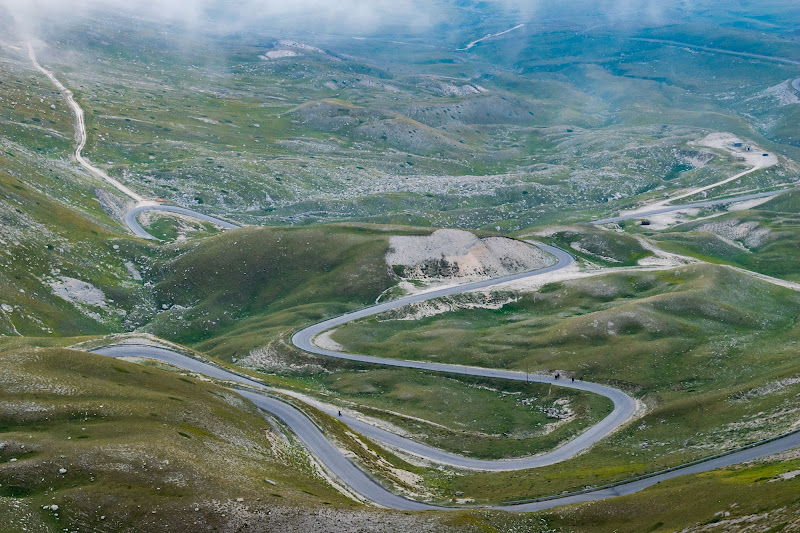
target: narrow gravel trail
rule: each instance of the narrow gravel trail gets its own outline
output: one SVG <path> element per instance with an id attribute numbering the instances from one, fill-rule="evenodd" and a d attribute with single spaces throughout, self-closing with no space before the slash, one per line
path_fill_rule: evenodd
<path id="1" fill-rule="evenodd" d="M 95 166 L 82 155 L 88 138 L 85 123 L 85 115 L 83 110 L 74 98 L 74 94 L 59 81 L 52 72 L 39 65 L 32 43 L 27 43 L 28 56 L 34 67 L 48 78 L 63 95 L 75 117 L 75 133 L 77 145 L 73 154 L 77 162 L 91 175 L 107 183 L 137 203 L 124 217 L 125 222 L 132 233 L 139 237 L 152 240 L 159 240 L 145 231 L 137 221 L 137 216 L 144 211 L 151 210 L 180 214 L 213 223 L 225 229 L 234 229 L 240 226 L 231 222 L 195 211 L 184 207 L 165 205 L 155 201 L 148 200 Z"/>
<path id="2" fill-rule="evenodd" d="M 633 41 L 656 43 L 670 46 L 681 47 L 728 55 L 732 55 L 742 57 L 795 65 L 800 65 L 800 61 L 794 59 L 777 56 L 772 56 L 742 52 L 732 50 L 709 47 L 675 41 L 658 39 L 642 38 L 635 38 L 633 37 L 629 39 Z"/>
<path id="3" fill-rule="evenodd" d="M 106 182 L 121 192 L 137 202 L 142 202 L 144 198 L 113 178 L 103 171 L 91 164 L 88 160 L 83 157 L 82 153 L 87 141 L 87 136 L 85 124 L 84 111 L 77 103 L 72 92 L 63 85 L 51 72 L 40 65 L 36 57 L 32 44 L 28 43 L 27 46 L 29 57 L 35 68 L 48 77 L 63 95 L 72 111 L 75 116 L 75 133 L 78 144 L 74 152 L 74 157 L 81 166 L 91 174 L 97 178 Z"/>

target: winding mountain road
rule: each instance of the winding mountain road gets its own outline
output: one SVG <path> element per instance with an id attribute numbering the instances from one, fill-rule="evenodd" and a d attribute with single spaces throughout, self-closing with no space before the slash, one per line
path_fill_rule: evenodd
<path id="1" fill-rule="evenodd" d="M 376 440 L 431 461 L 460 468 L 494 471 L 520 470 L 549 465 L 574 457 L 632 419 L 636 409 L 636 401 L 620 390 L 591 382 L 559 380 L 552 377 L 518 372 L 420 361 L 398 360 L 333 351 L 316 346 L 312 340 L 320 333 L 353 321 L 406 305 L 484 288 L 565 268 L 574 262 L 569 254 L 557 248 L 539 244 L 540 248 L 556 257 L 556 263 L 543 269 L 436 290 L 370 306 L 307 327 L 293 334 L 292 342 L 299 348 L 318 355 L 387 366 L 409 368 L 445 373 L 534 382 L 571 388 L 603 395 L 615 404 L 612 413 L 576 438 L 550 452 L 534 457 L 492 461 L 468 458 L 413 441 L 345 415 L 340 419 L 354 430 Z M 365 499 L 384 507 L 409 511 L 450 509 L 411 500 L 390 492 L 357 467 L 334 446 L 315 423 L 299 408 L 270 394 L 270 389 L 260 383 L 211 364 L 165 348 L 139 345 L 118 345 L 92 350 L 99 354 L 115 357 L 135 356 L 158 360 L 211 377 L 239 383 L 261 391 L 233 389 L 285 423 L 338 480 Z M 777 453 L 800 445 L 800 434 L 792 434 L 764 444 L 707 461 L 612 487 L 540 501 L 496 507 L 505 510 L 527 512 L 568 504 L 603 499 L 636 492 L 664 480 L 687 474 L 702 472 Z M 38 63 L 33 46 L 28 44 L 28 55 L 35 68 L 48 77 L 63 95 L 74 115 L 77 145 L 73 154 L 77 162 L 91 175 L 105 182 L 137 203 L 124 217 L 125 223 L 134 234 L 144 239 L 156 239 L 141 227 L 136 217 L 143 212 L 152 210 L 185 215 L 230 229 L 240 227 L 233 223 L 186 208 L 149 201 L 92 164 L 81 154 L 87 142 L 84 112 L 70 91 L 53 74 Z M 694 207 L 704 207 L 776 195 L 783 190 L 658 209 L 595 221 L 601 224 Z M 762 59 L 766 57 L 700 47 L 696 48 Z M 495 35 L 489 35 L 470 44 L 468 48 L 481 40 L 513 31 L 522 25 Z M 772 58 L 773 60 L 796 63 L 790 59 Z M 800 91 L 800 79 L 792 84 Z"/>
<path id="2" fill-rule="evenodd" d="M 343 324 L 412 303 L 488 287 L 513 280 L 540 275 L 564 268 L 574 261 L 566 251 L 539 243 L 540 248 L 556 257 L 556 263 L 539 270 L 442 289 L 370 306 L 308 326 L 293 335 L 292 342 L 298 347 L 320 355 L 367 363 L 448 373 L 516 380 L 525 380 L 574 388 L 603 395 L 614 401 L 614 411 L 600 422 L 576 438 L 555 450 L 539 456 L 508 460 L 488 461 L 463 457 L 412 441 L 345 415 L 340 419 L 354 430 L 391 446 L 432 461 L 462 468 L 497 471 L 533 468 L 566 460 L 592 445 L 631 419 L 637 403 L 631 397 L 617 389 L 583 381 L 556 380 L 548 376 L 528 375 L 519 372 L 414 361 L 399 360 L 339 352 L 320 348 L 313 343 L 314 338 L 325 331 Z M 299 408 L 270 394 L 270 388 L 256 381 L 214 365 L 165 348 L 140 345 L 115 345 L 92 350 L 99 354 L 115 357 L 142 357 L 162 361 L 190 371 L 248 386 L 256 390 L 234 390 L 285 423 L 338 480 L 364 499 L 387 508 L 409 511 L 454 509 L 406 499 L 389 491 L 356 466 L 331 443 L 317 425 Z M 800 446 L 800 433 L 794 433 L 764 443 L 711 459 L 603 488 L 534 501 L 491 507 L 507 511 L 532 512 L 569 504 L 600 500 L 633 493 L 674 477 L 703 472 L 764 457 Z M 327 408 L 328 414 L 335 415 L 332 408 Z"/>
<path id="3" fill-rule="evenodd" d="M 385 507 L 401 510 L 427 510 L 444 508 L 406 499 L 389 491 L 376 482 L 344 456 L 340 450 L 334 446 L 311 419 L 299 409 L 268 394 L 269 388 L 260 383 L 213 365 L 164 348 L 139 345 L 117 345 L 94 350 L 94 353 L 115 357 L 141 357 L 160 361 L 213 378 L 231 381 L 265 391 L 261 393 L 250 391 L 233 389 L 259 407 L 283 421 L 324 465 L 332 473 L 351 490 L 357 493 L 366 499 Z"/>
<path id="4" fill-rule="evenodd" d="M 270 394 L 270 388 L 258 382 L 211 364 L 165 348 L 142 345 L 115 345 L 92 350 L 96 354 L 114 357 L 141 357 L 160 361 L 213 378 L 235 382 L 261 391 L 232 389 L 262 409 L 272 414 L 285 423 L 336 478 L 345 484 L 349 489 L 365 499 L 387 508 L 408 511 L 437 510 L 450 510 L 454 508 L 433 505 L 404 498 L 389 491 L 370 477 L 347 458 L 327 438 L 317 425 L 299 408 Z M 596 490 L 539 500 L 492 507 L 496 509 L 518 512 L 533 512 L 564 505 L 605 499 L 634 493 L 656 484 L 679 476 L 704 472 L 761 458 L 800 446 L 800 433 L 794 433 L 768 442 L 711 459 L 707 461 L 689 465 L 647 477 Z"/>
<path id="5" fill-rule="evenodd" d="M 636 401 L 620 390 L 594 383 L 583 381 L 573 381 L 546 376 L 513 371 L 409 360 L 401 360 L 347 353 L 322 348 L 313 343 L 314 338 L 326 331 L 348 323 L 407 305 L 481 289 L 524 278 L 537 276 L 565 268 L 574 262 L 573 256 L 558 248 L 538 243 L 539 248 L 555 257 L 556 263 L 542 269 L 450 287 L 397 299 L 364 308 L 311 325 L 295 333 L 292 337 L 292 343 L 302 350 L 323 356 L 394 367 L 410 368 L 444 373 L 533 382 L 566 387 L 594 393 L 607 397 L 614 403 L 614 409 L 607 417 L 576 438 L 556 449 L 540 456 L 493 461 L 469 458 L 447 452 L 406 439 L 356 420 L 345 421 L 353 428 L 372 438 L 429 460 L 461 468 L 498 471 L 527 469 L 553 464 L 573 457 L 597 442 L 631 419 L 636 409 Z"/>

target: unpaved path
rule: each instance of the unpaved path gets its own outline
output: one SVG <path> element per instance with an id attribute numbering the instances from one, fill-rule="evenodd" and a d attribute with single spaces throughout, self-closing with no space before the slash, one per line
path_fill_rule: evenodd
<path id="1" fill-rule="evenodd" d="M 641 207 L 630 211 L 625 211 L 620 214 L 620 217 L 635 218 L 688 208 L 690 206 L 681 206 L 677 209 L 669 205 L 673 202 L 697 195 L 739 179 L 755 171 L 771 167 L 778 164 L 778 157 L 773 153 L 765 152 L 757 146 L 744 142 L 732 133 L 717 132 L 708 135 L 695 143 L 689 143 L 725 151 L 733 156 L 750 164 L 751 168 L 708 185 L 691 189 L 686 192 Z M 742 201 L 749 198 L 758 198 L 758 196 L 742 197 Z M 626 218 L 614 217 L 618 220 L 623 220 Z M 733 146 L 737 143 L 741 146 Z M 697 206 L 703 206 L 700 202 Z"/>
<path id="2" fill-rule="evenodd" d="M 709 52 L 750 58 L 789 64 L 800 65 L 800 61 L 788 58 L 776 56 L 770 56 L 710 47 L 668 40 L 641 38 L 630 38 L 630 40 L 635 41 L 664 44 L 670 46 L 674 46 L 700 50 Z"/>
<path id="3" fill-rule="evenodd" d="M 105 172 L 91 164 L 88 160 L 83 157 L 82 153 L 87 141 L 87 135 L 85 125 L 84 111 L 77 103 L 72 92 L 63 85 L 51 72 L 40 65 L 37 60 L 32 44 L 27 43 L 28 55 L 35 68 L 49 78 L 62 94 L 65 98 L 75 117 L 75 132 L 78 143 L 74 152 L 74 156 L 78 163 L 92 175 L 106 182 L 135 201 L 140 202 L 144 201 L 143 197 L 110 176 Z"/>
<path id="4" fill-rule="evenodd" d="M 593 221 L 591 223 L 596 225 L 609 224 L 637 218 L 646 218 L 649 216 L 671 212 L 715 206 L 771 197 L 788 191 L 791 189 L 781 189 L 779 190 L 748 194 L 734 197 L 706 201 L 687 204 L 654 208 L 652 205 L 642 209 L 617 216 Z"/>
<path id="5" fill-rule="evenodd" d="M 48 77 L 63 95 L 75 117 L 75 133 L 77 144 L 73 155 L 78 163 L 91 175 L 107 183 L 137 203 L 124 217 L 125 223 L 134 234 L 142 238 L 154 240 L 159 240 L 145 231 L 137 221 L 137 215 L 144 211 L 152 210 L 182 214 L 188 216 L 215 224 L 225 229 L 234 229 L 240 226 L 231 222 L 183 207 L 164 205 L 156 201 L 148 200 L 92 164 L 81 154 L 87 142 L 87 135 L 84 111 L 74 98 L 74 94 L 57 79 L 54 74 L 39 64 L 32 43 L 27 43 L 28 56 L 35 68 Z"/>
<path id="6" fill-rule="evenodd" d="M 525 26 L 525 24 L 523 23 L 504 31 L 493 34 L 488 34 L 481 38 L 471 42 L 464 47 L 456 50 L 458 51 L 464 51 L 468 50 L 472 48 L 482 41 L 486 40 L 503 35 Z"/>

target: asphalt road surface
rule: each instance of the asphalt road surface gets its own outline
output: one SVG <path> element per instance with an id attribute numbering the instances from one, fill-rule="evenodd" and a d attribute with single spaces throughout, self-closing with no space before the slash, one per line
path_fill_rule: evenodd
<path id="1" fill-rule="evenodd" d="M 620 390 L 594 383 L 579 380 L 573 382 L 568 379 L 512 371 L 419 361 L 392 359 L 340 352 L 322 348 L 314 344 L 313 340 L 317 335 L 341 325 L 406 305 L 489 287 L 511 281 L 540 275 L 562 269 L 572 264 L 574 260 L 570 254 L 556 247 L 539 244 L 540 249 L 555 256 L 556 263 L 548 267 L 533 271 L 451 287 L 389 301 L 364 308 L 311 325 L 295 333 L 292 337 L 292 343 L 298 348 L 318 355 L 387 366 L 409 368 L 454 374 L 532 382 L 566 387 L 595 393 L 611 399 L 614 405 L 613 412 L 597 424 L 564 445 L 548 453 L 534 457 L 493 461 L 469 458 L 447 452 L 406 439 L 356 420 L 347 420 L 348 425 L 368 436 L 426 459 L 462 468 L 486 470 L 516 470 L 550 465 L 572 457 L 591 446 L 628 421 L 635 413 L 636 401 Z"/>
<path id="2" fill-rule="evenodd" d="M 400 510 L 443 510 L 448 508 L 410 500 L 392 493 L 380 485 L 352 463 L 329 441 L 318 427 L 299 409 L 268 394 L 269 388 L 257 382 L 210 364 L 164 348 L 140 345 L 116 345 L 93 350 L 97 354 L 115 357 L 142 357 L 160 361 L 214 378 L 232 381 L 263 390 L 263 393 L 233 389 L 285 423 L 305 444 L 316 457 L 342 482 L 351 490 L 364 498 L 384 507 Z M 665 480 L 684 475 L 699 473 L 764 457 L 800 446 L 800 432 L 757 446 L 714 459 L 647 478 L 620 484 L 614 487 L 602 489 L 581 494 L 557 497 L 543 501 L 492 507 L 501 510 L 519 512 L 532 512 L 569 504 L 600 500 L 637 492 Z"/>
<path id="3" fill-rule="evenodd" d="M 241 226 L 222 219 L 194 211 L 190 209 L 177 206 L 165 205 L 157 204 L 159 205 L 142 205 L 138 206 L 126 213 L 124 220 L 129 229 L 138 237 L 157 240 L 157 238 L 151 235 L 142 228 L 137 219 L 142 212 L 151 210 L 181 214 L 189 216 L 196 219 L 212 223 L 227 229 L 235 229 Z"/>

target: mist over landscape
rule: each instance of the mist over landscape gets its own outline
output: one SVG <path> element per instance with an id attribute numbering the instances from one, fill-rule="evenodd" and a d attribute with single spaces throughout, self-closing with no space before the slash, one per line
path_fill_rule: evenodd
<path id="1" fill-rule="evenodd" d="M 0 532 L 37 531 L 526 531 L 795 531 L 800 523 L 800 215 L 800 12 L 795 1 L 475 0 L 295 0 L 0 0 Z"/>
<path id="2" fill-rule="evenodd" d="M 637 24 L 668 23 L 682 18 L 694 16 L 711 7 L 713 3 L 686 1 L 657 2 L 653 0 L 590 0 L 565 3 L 540 0 L 490 0 L 483 2 L 457 1 L 381 0 L 370 2 L 351 0 L 333 3 L 325 0 L 301 0 L 294 2 L 281 2 L 273 0 L 245 0 L 241 1 L 215 0 L 79 0 L 68 2 L 61 0 L 2 0 L 0 8 L 18 29 L 35 32 L 43 24 L 63 25 L 102 14 L 122 14 L 156 22 L 178 24 L 190 28 L 223 33 L 246 30 L 256 30 L 260 27 L 294 27 L 298 29 L 312 29 L 334 33 L 353 32 L 366 35 L 381 31 L 387 27 L 412 33 L 418 33 L 459 23 L 471 14 L 486 17 L 488 23 L 512 17 L 523 23 L 534 24 L 556 20 L 577 26 L 620 23 Z"/>

